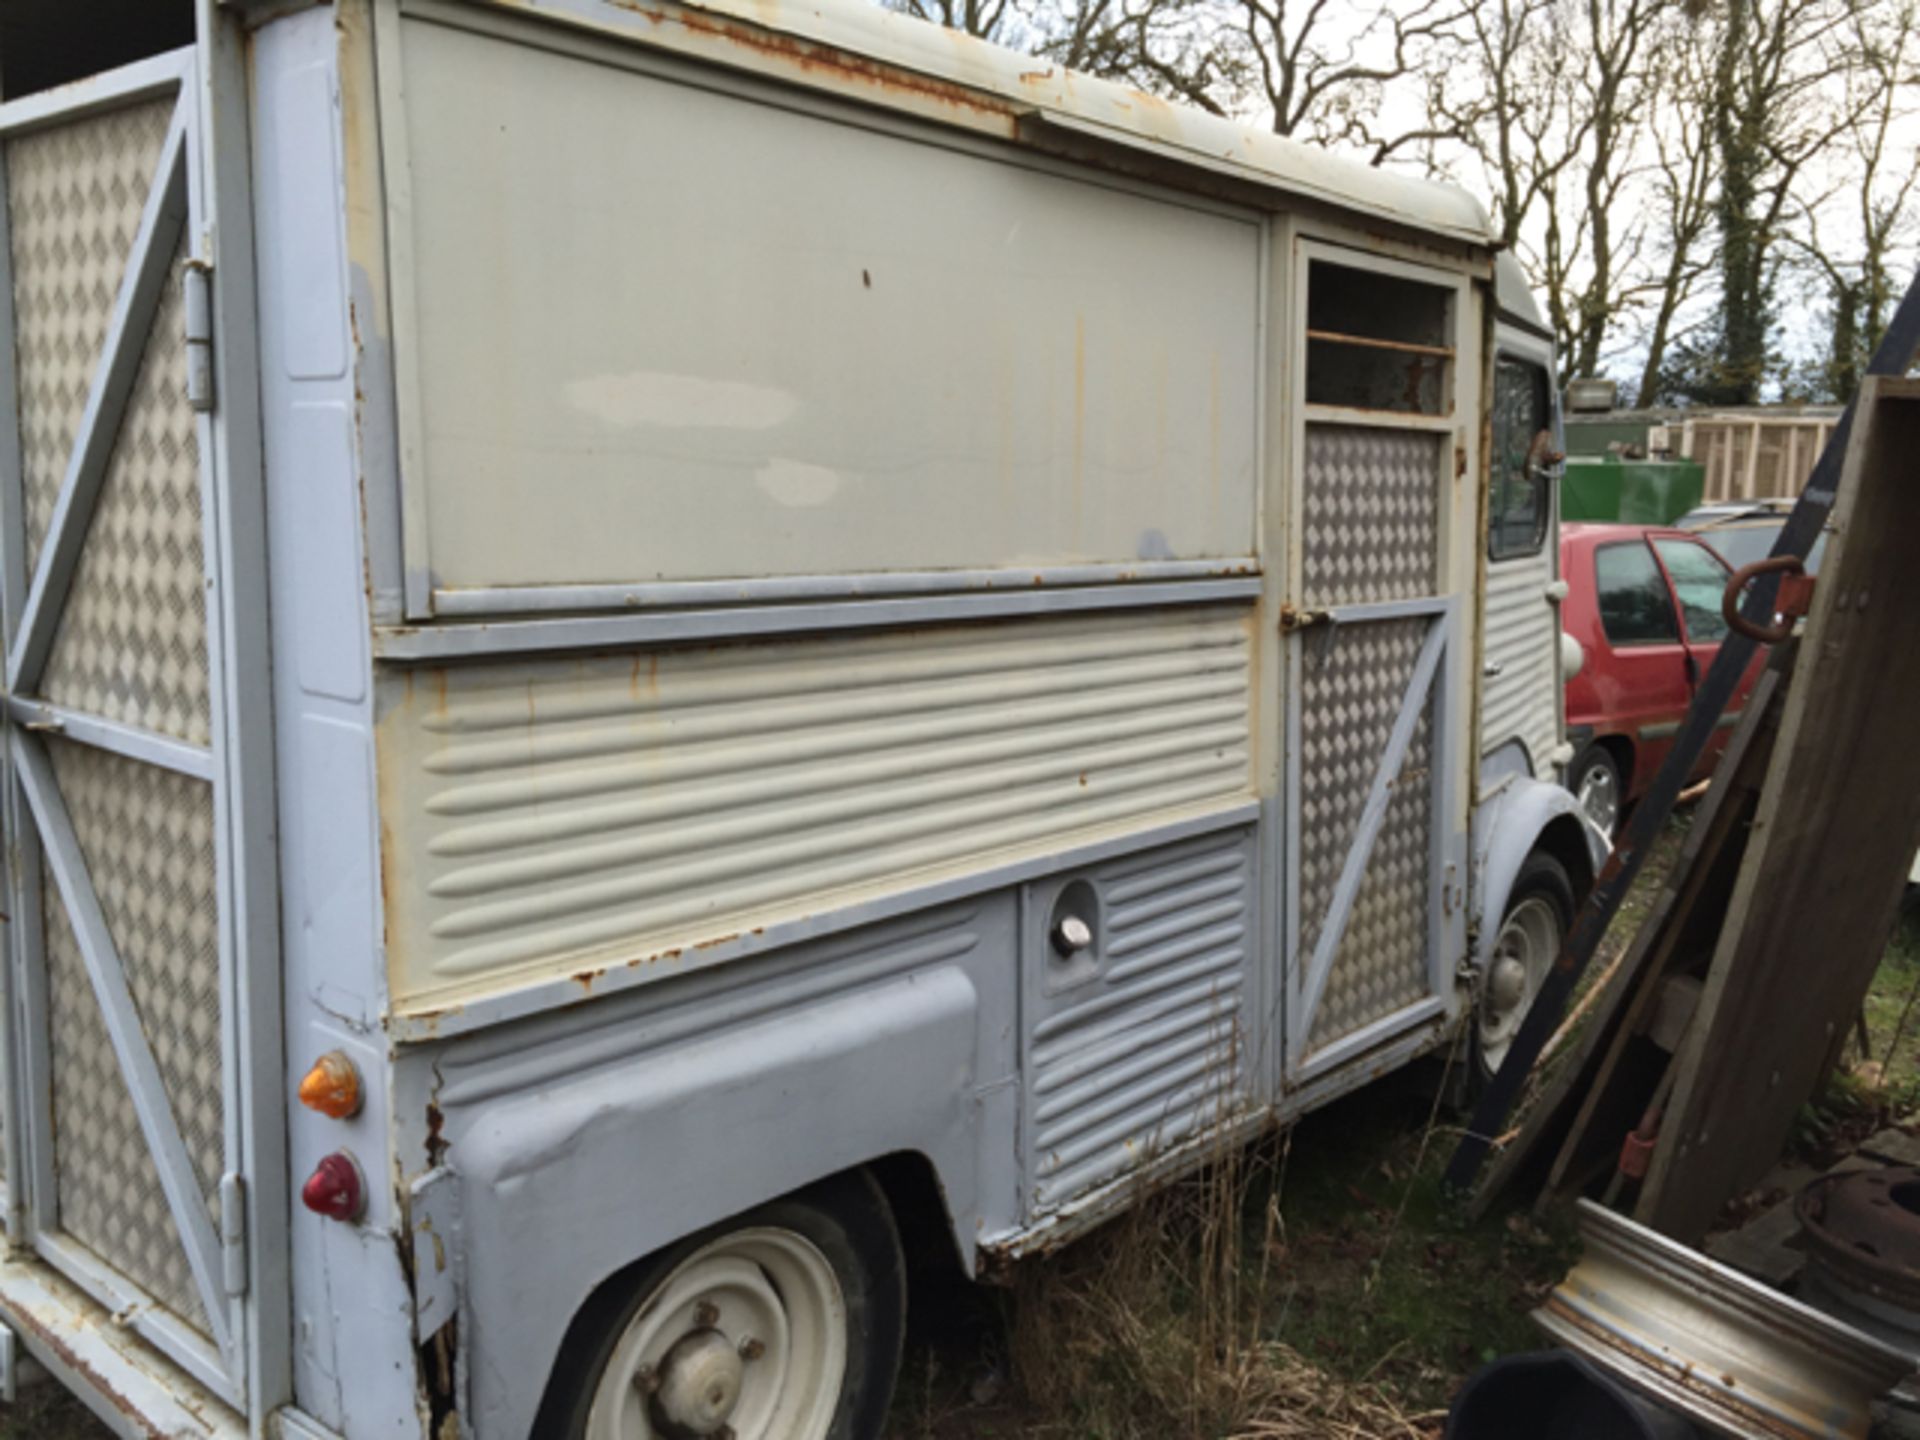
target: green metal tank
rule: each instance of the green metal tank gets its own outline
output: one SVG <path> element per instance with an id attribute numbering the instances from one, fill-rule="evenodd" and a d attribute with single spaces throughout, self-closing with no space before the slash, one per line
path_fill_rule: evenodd
<path id="1" fill-rule="evenodd" d="M 1669 524 L 1700 504 L 1704 485 L 1704 466 L 1695 460 L 1627 460 L 1609 456 L 1571 456 L 1565 463 L 1561 488 L 1561 519 L 1567 521 L 1612 521 L 1660 525 Z"/>

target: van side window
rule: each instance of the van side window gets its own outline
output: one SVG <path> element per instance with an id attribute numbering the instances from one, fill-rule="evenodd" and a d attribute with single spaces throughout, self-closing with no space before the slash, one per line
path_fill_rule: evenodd
<path id="1" fill-rule="evenodd" d="M 1551 421 L 1545 372 L 1539 365 L 1502 358 L 1496 365 L 1492 430 L 1494 447 L 1489 508 L 1489 559 L 1497 561 L 1538 553 L 1546 539 L 1552 499 L 1552 474 L 1541 460 L 1538 438 L 1549 430 Z"/>
<path id="2" fill-rule="evenodd" d="M 1639 540 L 1602 546 L 1594 552 L 1598 609 L 1607 640 L 1617 645 L 1679 642 L 1679 634 L 1672 598 L 1665 577 L 1647 545 Z"/>
<path id="3" fill-rule="evenodd" d="M 1721 606 L 1725 586 L 1730 572 L 1726 565 L 1705 547 L 1692 541 L 1658 538 L 1654 544 L 1671 580 L 1682 610 L 1688 639 L 1695 644 L 1713 644 L 1724 640 L 1727 630 Z"/>

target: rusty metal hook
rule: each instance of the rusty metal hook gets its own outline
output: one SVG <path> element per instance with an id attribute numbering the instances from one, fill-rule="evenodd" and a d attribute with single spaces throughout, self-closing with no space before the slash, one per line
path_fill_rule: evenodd
<path id="1" fill-rule="evenodd" d="M 1790 576 L 1805 575 L 1802 557 L 1787 554 L 1768 557 L 1739 568 L 1730 576 L 1723 593 L 1722 616 L 1731 629 L 1762 644 L 1777 644 L 1792 635 L 1796 613 L 1785 613 L 1790 607 L 1785 607 L 1773 626 L 1760 626 L 1747 621 L 1740 613 L 1739 606 L 1742 593 L 1752 581 L 1764 575 L 1774 573 Z M 1797 612 L 1804 614 L 1805 606 L 1802 600 Z"/>

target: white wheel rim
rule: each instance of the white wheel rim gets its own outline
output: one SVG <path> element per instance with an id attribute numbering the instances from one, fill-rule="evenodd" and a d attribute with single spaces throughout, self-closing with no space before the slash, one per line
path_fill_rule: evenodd
<path id="1" fill-rule="evenodd" d="M 738 1440 L 825 1440 L 838 1405 L 847 1369 L 847 1319 L 843 1292 L 829 1260 L 809 1241 L 791 1230 L 760 1228 L 735 1231 L 699 1249 L 672 1271 L 641 1307 L 620 1337 L 595 1390 L 586 1428 L 587 1440 L 675 1440 L 688 1436 L 734 1437 Z M 688 1408 L 687 1366 L 712 1383 L 693 1398 L 698 1410 Z M 738 1361 L 721 1358 L 716 1333 Z M 663 1410 L 663 1398 L 681 1402 L 675 1411 Z"/>
<path id="2" fill-rule="evenodd" d="M 1483 976 L 1477 1022 L 1479 1062 L 1488 1074 L 1497 1071 L 1561 947 L 1563 927 L 1559 911 L 1548 899 L 1531 895 L 1510 912 L 1501 928 Z"/>
<path id="3" fill-rule="evenodd" d="M 1603 764 L 1595 764 L 1588 767 L 1581 776 L 1576 795 L 1582 810 L 1611 841 L 1618 820 L 1619 804 L 1618 785 L 1612 768 Z"/>

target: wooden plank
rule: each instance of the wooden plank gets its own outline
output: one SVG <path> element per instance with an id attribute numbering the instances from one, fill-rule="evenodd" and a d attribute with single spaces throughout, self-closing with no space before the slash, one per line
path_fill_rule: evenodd
<path id="1" fill-rule="evenodd" d="M 1636 938 L 1638 983 L 1588 1087 L 1547 1180 L 1547 1194 L 1564 1191 L 1573 1178 L 1588 1169 L 1596 1153 L 1609 1159 L 1617 1152 L 1624 1128 L 1637 1122 L 1643 1104 L 1660 1078 L 1658 1072 L 1641 1077 L 1638 1086 L 1617 1081 L 1636 1038 L 1645 1032 L 1668 976 L 1684 962 L 1708 954 L 1723 923 L 1747 840 L 1748 827 L 1774 746 L 1787 677 L 1795 661 L 1791 646 L 1778 655 L 1755 688 L 1702 810 L 1689 832 L 1669 881 Z"/>
<path id="2" fill-rule="evenodd" d="M 1675 917 L 1691 909 L 1709 867 L 1701 864 L 1702 853 L 1717 853 L 1732 835 L 1744 838 L 1746 806 L 1729 806 L 1729 796 L 1756 793 L 1770 753 L 1774 726 L 1768 722 L 1795 649 L 1786 645 L 1756 684 L 1671 870 L 1567 1059 L 1554 1070 L 1515 1138 L 1498 1156 L 1468 1207 L 1477 1216 L 1523 1171 L 1540 1148 L 1560 1141 L 1547 1181 L 1548 1192 L 1562 1184 L 1599 1101 L 1596 1092 L 1612 1076 L 1627 1040 L 1636 1032 L 1649 997 L 1656 991 L 1671 949 L 1667 938 L 1678 933 Z"/>
<path id="3" fill-rule="evenodd" d="M 1920 747 L 1913 743 L 1913 719 L 1920 696 L 1920 593 L 1911 574 L 1912 537 L 1920 533 L 1920 381 L 1875 377 L 1866 382 L 1829 524 L 1831 535 L 1776 748 L 1730 908 L 1731 919 L 1715 951 L 1699 1013 L 1678 1059 L 1681 1072 L 1637 1210 L 1639 1220 L 1686 1242 L 1699 1239 L 1728 1197 L 1764 1174 L 1784 1145 L 1796 1108 L 1810 1095 L 1850 1025 L 1885 948 L 1920 834 Z"/>

